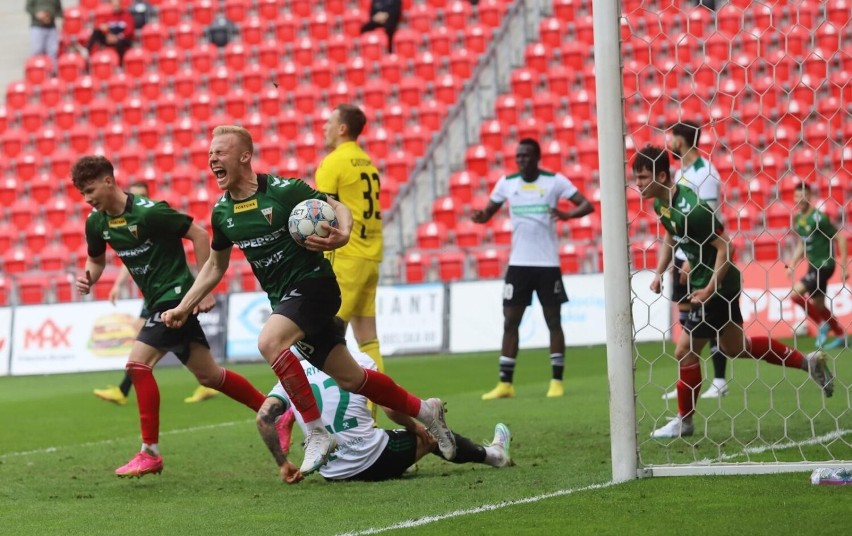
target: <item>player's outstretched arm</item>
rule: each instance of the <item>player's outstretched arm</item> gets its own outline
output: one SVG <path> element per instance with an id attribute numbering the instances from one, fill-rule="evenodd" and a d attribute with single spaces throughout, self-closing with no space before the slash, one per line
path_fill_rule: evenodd
<path id="1" fill-rule="evenodd" d="M 212 250 L 210 256 L 201 269 L 194 283 L 178 306 L 163 313 L 162 318 L 167 327 L 178 328 L 182 326 L 189 315 L 215 287 L 225 275 L 229 264 L 231 249 L 230 247 L 220 251 Z"/>
<path id="2" fill-rule="evenodd" d="M 799 240 L 794 251 L 793 257 L 791 259 L 786 265 L 788 275 L 792 278 L 794 274 L 796 268 L 803 257 L 804 257 L 805 251 L 804 240 Z"/>
<path id="3" fill-rule="evenodd" d="M 105 268 L 106 262 L 104 253 L 97 257 L 88 257 L 86 262 L 84 275 L 77 277 L 75 284 L 77 291 L 82 295 L 86 295 L 91 291 L 91 287 L 99 280 Z"/>
<path id="4" fill-rule="evenodd" d="M 471 217 L 472 221 L 482 224 L 487 223 L 491 218 L 501 207 L 503 203 L 496 203 L 490 199 L 485 208 L 481 210 L 474 210 Z"/>
<path id="5" fill-rule="evenodd" d="M 119 273 L 112 287 L 109 292 L 108 299 L 114 306 L 120 294 L 120 290 L 130 276 L 129 271 L 126 265 L 122 265 Z"/>
<path id="6" fill-rule="evenodd" d="M 702 303 L 708 300 L 717 292 L 717 288 L 719 284 L 724 278 L 731 265 L 731 242 L 726 233 L 722 233 L 713 240 L 710 245 L 718 250 L 717 252 L 713 269 L 713 274 L 705 287 L 692 293 L 691 298 L 692 303 Z"/>
<path id="7" fill-rule="evenodd" d="M 274 422 L 287 410 L 284 404 L 280 399 L 273 397 L 267 397 L 257 414 L 256 423 L 260 435 L 279 467 L 280 480 L 290 484 L 296 484 L 304 478 L 298 467 L 291 463 L 281 449 L 279 437 Z"/>

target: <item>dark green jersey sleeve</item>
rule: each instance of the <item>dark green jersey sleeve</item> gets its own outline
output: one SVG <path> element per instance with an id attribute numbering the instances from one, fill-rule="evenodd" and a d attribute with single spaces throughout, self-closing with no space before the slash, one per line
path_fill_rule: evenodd
<path id="1" fill-rule="evenodd" d="M 102 235 L 101 224 L 102 220 L 96 212 L 91 212 L 87 218 L 85 224 L 85 235 L 87 243 L 87 253 L 89 257 L 95 258 L 103 255 L 106 251 L 107 244 Z"/>
<path id="2" fill-rule="evenodd" d="M 821 233 L 825 238 L 830 240 L 834 238 L 838 231 L 836 226 L 831 222 L 829 217 L 823 213 L 820 212 L 816 217 L 817 221 L 817 232 Z"/>
<path id="3" fill-rule="evenodd" d="M 177 238 L 181 238 L 185 236 L 192 224 L 193 220 L 191 216 L 181 213 L 172 208 L 165 202 L 159 201 L 145 213 L 145 225 L 155 234 L 163 236 L 172 236 Z"/>

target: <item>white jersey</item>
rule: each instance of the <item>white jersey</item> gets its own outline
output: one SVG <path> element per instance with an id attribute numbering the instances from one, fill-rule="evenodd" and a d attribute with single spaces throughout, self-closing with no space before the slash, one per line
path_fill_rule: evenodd
<path id="1" fill-rule="evenodd" d="M 708 161 L 699 156 L 693 164 L 687 168 L 683 168 L 673 173 L 676 183 L 685 185 L 695 192 L 701 200 L 706 201 L 714 211 L 717 218 L 722 219 L 719 209 L 718 211 L 721 186 L 721 179 L 719 174 L 715 167 Z M 685 254 L 678 248 L 675 249 L 675 258 L 682 260 L 686 260 Z"/>
<path id="2" fill-rule="evenodd" d="M 331 479 L 344 479 L 357 475 L 374 464 L 385 448 L 389 439 L 387 434 L 383 429 L 375 428 L 372 416 L 367 406 L 367 399 L 363 396 L 342 390 L 331 377 L 313 366 L 306 360 L 302 360 L 301 364 L 305 371 L 320 410 L 323 423 L 333 434 L 339 446 L 330 457 L 328 463 L 320 468 L 319 472 L 323 477 Z M 365 354 L 353 351 L 353 357 L 364 369 L 378 370 L 375 362 Z M 268 395 L 276 397 L 291 406 L 289 398 L 279 381 Z M 294 408 L 294 415 L 299 426 L 306 435 L 307 431 L 302 415 Z"/>
<path id="3" fill-rule="evenodd" d="M 578 191 L 571 181 L 561 174 L 540 170 L 539 176 L 532 182 L 525 181 L 520 174 L 509 175 L 500 178 L 490 196 L 492 202 L 499 204 L 509 201 L 510 212 L 513 231 L 511 252 L 509 264 L 515 266 L 560 267 L 558 252 L 558 241 L 554 219 L 549 210 L 555 208 L 560 198 L 571 199 Z"/>

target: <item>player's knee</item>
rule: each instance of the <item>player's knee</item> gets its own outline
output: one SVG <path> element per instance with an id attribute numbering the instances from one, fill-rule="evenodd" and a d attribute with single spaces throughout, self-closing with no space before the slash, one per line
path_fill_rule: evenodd
<path id="1" fill-rule="evenodd" d="M 277 338 L 273 337 L 264 337 L 262 334 L 257 343 L 258 350 L 263 357 L 268 361 L 271 359 L 275 359 L 283 350 L 285 348 Z"/>
<path id="2" fill-rule="evenodd" d="M 205 387 L 213 388 L 217 387 L 220 378 L 220 374 L 209 371 L 195 371 L 194 373 L 199 384 Z"/>
<path id="3" fill-rule="evenodd" d="M 551 316 L 545 317 L 545 321 L 548 328 L 551 332 L 556 331 L 561 331 L 561 317 L 562 316 L 558 315 Z"/>

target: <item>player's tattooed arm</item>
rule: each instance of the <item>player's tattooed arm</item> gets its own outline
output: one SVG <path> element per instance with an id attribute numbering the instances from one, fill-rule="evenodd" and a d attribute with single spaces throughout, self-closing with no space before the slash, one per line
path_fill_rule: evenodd
<path id="1" fill-rule="evenodd" d="M 258 432 L 278 465 L 280 467 L 287 461 L 287 457 L 282 451 L 279 440 L 277 431 L 275 427 L 275 422 L 286 410 L 285 404 L 277 398 L 273 397 L 267 397 L 257 414 L 256 421 Z"/>

